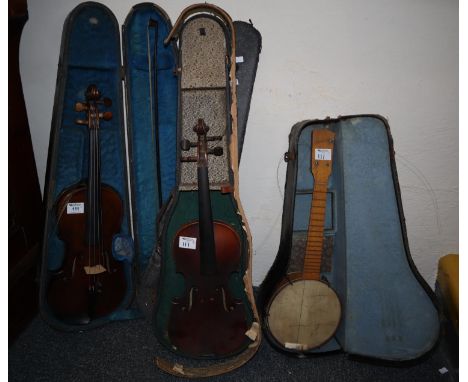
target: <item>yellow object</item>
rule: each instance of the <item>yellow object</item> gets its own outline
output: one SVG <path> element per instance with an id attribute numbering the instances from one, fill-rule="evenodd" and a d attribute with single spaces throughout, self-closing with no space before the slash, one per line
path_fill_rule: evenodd
<path id="1" fill-rule="evenodd" d="M 458 333 L 459 321 L 459 256 L 455 254 L 450 254 L 443 257 L 439 260 L 437 280 L 444 303 L 447 308 L 449 317 Z"/>

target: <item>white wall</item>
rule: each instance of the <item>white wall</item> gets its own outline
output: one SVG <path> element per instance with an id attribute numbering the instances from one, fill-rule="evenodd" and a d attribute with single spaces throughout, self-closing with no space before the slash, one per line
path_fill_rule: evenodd
<path id="1" fill-rule="evenodd" d="M 240 194 L 251 228 L 254 242 L 253 275 L 255 285 L 261 282 L 275 257 L 279 242 L 285 172 L 283 154 L 287 149 L 289 130 L 295 122 L 305 119 L 364 113 L 376 113 L 388 118 L 394 139 L 399 177 L 411 251 L 416 265 L 430 285 L 434 285 L 438 258 L 447 253 L 458 251 L 458 2 L 454 0 L 357 0 L 236 1 L 220 0 L 215 3 L 225 9 L 234 19 L 245 20 L 251 19 L 263 36 L 263 46 L 252 101 L 240 172 Z M 24 29 L 20 56 L 23 85 L 39 177 L 43 188 L 62 26 L 66 16 L 80 1 L 42 0 L 29 2 L 29 20 Z M 134 2 L 126 0 L 105 0 L 105 4 L 112 9 L 121 25 Z M 183 8 L 192 3 L 180 0 L 165 0 L 159 2 L 174 22 Z"/>

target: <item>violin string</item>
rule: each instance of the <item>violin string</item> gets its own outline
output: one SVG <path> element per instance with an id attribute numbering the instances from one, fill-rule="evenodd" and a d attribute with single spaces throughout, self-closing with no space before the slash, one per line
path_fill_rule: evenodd
<path id="1" fill-rule="evenodd" d="M 100 262 L 104 267 L 105 261 L 106 256 L 104 252 L 103 243 L 103 239 L 101 229 L 102 231 L 102 191 L 100 177 L 101 164 L 100 151 L 100 127 L 99 114 L 97 114 L 96 123 L 97 124 L 96 133 L 97 169 L 97 188 L 98 212 L 98 222 L 97 228 L 99 244 L 99 248 L 98 252 L 100 256 Z M 108 267 L 106 263 L 107 270 L 109 271 Z M 95 111 L 98 113 L 98 110 Z"/>
<path id="2" fill-rule="evenodd" d="M 95 100 L 93 103 L 93 154 L 94 158 L 93 165 L 93 261 L 92 266 L 94 267 L 96 264 L 96 253 L 98 250 L 96 243 L 98 238 L 97 225 L 97 217 L 98 211 L 97 198 L 97 194 L 96 189 L 98 181 L 97 176 L 97 163 L 98 159 L 97 144 L 97 134 L 96 136 L 97 128 L 96 119 L 98 118 Z M 93 292 L 96 286 L 96 275 L 93 269 L 92 273 L 93 283 Z"/>
<path id="3" fill-rule="evenodd" d="M 99 113 L 96 102 L 95 105 L 95 119 L 94 117 L 95 125 L 95 151 L 96 159 L 95 178 L 95 202 L 96 216 L 95 226 L 96 236 L 96 246 L 97 258 L 93 265 L 101 264 L 101 260 L 102 254 L 100 242 L 101 238 L 100 231 L 100 216 L 101 212 L 100 197 L 100 178 L 99 180 L 100 172 L 99 168 L 100 164 L 99 139 Z M 98 273 L 95 273 L 94 277 L 95 281 L 99 278 Z M 96 288 L 96 282 L 95 285 Z"/>
<path id="4" fill-rule="evenodd" d="M 96 167 L 97 162 L 96 141 L 96 113 L 95 104 L 93 101 L 92 113 L 92 117 L 93 127 L 92 131 L 93 137 L 93 189 L 92 187 L 93 197 L 93 239 L 92 243 L 93 247 L 93 262 L 90 266 L 96 266 L 96 235 L 97 237 L 96 226 L 97 203 L 96 196 L 96 174 L 97 176 Z M 94 292 L 96 278 L 94 273 L 92 270 L 92 277 L 93 281 L 92 286 Z"/>
<path id="5" fill-rule="evenodd" d="M 93 148 L 92 121 L 91 114 L 90 105 L 88 102 L 88 120 L 89 144 L 88 146 L 90 151 L 89 154 L 89 160 L 90 162 L 88 166 L 89 171 L 88 178 L 88 185 L 89 189 L 87 191 L 87 231 L 88 253 L 88 266 L 92 265 L 91 264 L 91 256 L 92 248 L 91 250 L 92 240 L 92 218 L 93 214 L 92 207 L 92 191 L 93 161 Z M 88 290 L 91 290 L 91 278 L 92 277 L 88 276 Z M 88 217 L 91 216 L 91 218 Z"/>

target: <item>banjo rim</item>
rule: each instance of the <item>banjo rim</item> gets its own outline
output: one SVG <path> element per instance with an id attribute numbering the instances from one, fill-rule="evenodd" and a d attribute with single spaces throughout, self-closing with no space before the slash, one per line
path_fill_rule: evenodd
<path id="1" fill-rule="evenodd" d="M 292 353 L 308 353 L 328 342 L 336 333 L 342 321 L 342 306 L 340 298 L 334 289 L 327 283 L 321 280 L 307 279 L 303 277 L 302 273 L 293 273 L 284 278 L 277 287 L 269 300 L 265 313 L 265 317 L 264 321 L 267 334 L 267 337 L 283 350 Z M 285 344 L 278 340 L 271 329 L 269 320 L 271 307 L 274 301 L 281 292 L 286 288 L 291 285 L 301 281 L 316 282 L 324 285 L 333 291 L 339 306 L 339 317 L 336 323 L 336 325 L 330 336 L 317 345 L 315 345 L 304 350 L 285 347 Z"/>

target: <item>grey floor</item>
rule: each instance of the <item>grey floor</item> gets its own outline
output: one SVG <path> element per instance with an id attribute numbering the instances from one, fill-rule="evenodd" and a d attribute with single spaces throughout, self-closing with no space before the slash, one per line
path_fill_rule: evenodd
<path id="1" fill-rule="evenodd" d="M 115 323 L 84 333 L 62 333 L 51 328 L 37 316 L 29 326 L 9 349 L 9 381 L 16 381 L 167 381 L 181 381 L 182 379 L 167 375 L 158 369 L 153 362 L 155 355 L 171 356 L 166 350 L 161 348 L 154 336 L 150 325 L 145 320 L 137 320 Z M 264 340 L 258 352 L 248 364 L 228 374 L 218 377 L 204 380 L 209 381 L 340 381 L 458 381 L 458 371 L 452 368 L 447 358 L 443 341 L 427 357 L 413 365 L 399 366 L 384 366 L 353 359 L 343 353 L 304 359 L 293 358 L 277 352 Z M 448 369 L 448 373 L 442 374 L 438 370 L 444 367 Z"/>

